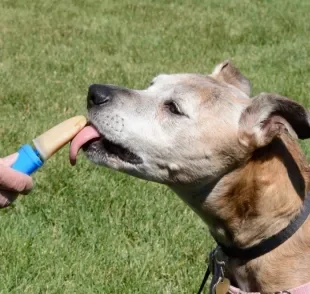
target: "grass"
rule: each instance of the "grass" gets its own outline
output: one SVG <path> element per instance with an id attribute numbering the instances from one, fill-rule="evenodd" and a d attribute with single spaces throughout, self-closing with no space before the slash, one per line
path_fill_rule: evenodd
<path id="1" fill-rule="evenodd" d="M 13 152 L 21 145 L 60 121 L 77 114 L 85 113 L 85 98 L 88 85 L 97 82 L 115 83 L 130 87 L 143 88 L 157 73 L 190 72 L 209 73 L 216 64 L 227 58 L 231 59 L 254 84 L 253 93 L 274 92 L 293 97 L 309 107 L 310 78 L 309 1 L 269 0 L 252 1 L 246 0 L 173 1 L 103 0 L 40 1 L 36 0 L 0 0 L 0 157 Z M 70 168 L 68 160 L 68 148 L 64 148 L 34 176 L 36 187 L 30 195 L 17 201 L 13 207 L 0 211 L 0 293 L 195 293 L 205 270 L 205 259 L 212 244 L 204 225 L 179 199 L 163 186 L 145 182 L 93 165 L 82 156 L 76 168 Z M 304 149 L 310 153 L 309 144 L 303 143 Z"/>

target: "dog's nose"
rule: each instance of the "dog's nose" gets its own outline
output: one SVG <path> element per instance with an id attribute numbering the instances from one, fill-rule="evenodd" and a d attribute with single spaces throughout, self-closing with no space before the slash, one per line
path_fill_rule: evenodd
<path id="1" fill-rule="evenodd" d="M 88 100 L 88 105 L 101 105 L 106 103 L 112 99 L 112 93 L 111 88 L 108 87 L 108 86 L 96 84 L 94 84 L 89 87 L 87 102 Z"/>

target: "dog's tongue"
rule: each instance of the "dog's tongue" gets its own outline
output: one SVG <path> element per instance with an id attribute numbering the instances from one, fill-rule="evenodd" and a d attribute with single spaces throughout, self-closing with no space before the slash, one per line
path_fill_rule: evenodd
<path id="1" fill-rule="evenodd" d="M 72 141 L 71 140 L 69 159 L 70 158 L 71 165 L 75 165 L 77 157 L 77 155 L 82 146 L 86 143 L 93 139 L 101 137 L 100 136 L 99 132 L 93 127 L 91 126 L 87 126 L 81 130 L 75 137 Z"/>

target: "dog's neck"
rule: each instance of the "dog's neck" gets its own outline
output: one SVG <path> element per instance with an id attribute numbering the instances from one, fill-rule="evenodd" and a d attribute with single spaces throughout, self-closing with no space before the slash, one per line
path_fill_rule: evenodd
<path id="1" fill-rule="evenodd" d="M 254 152 L 250 158 L 243 165 L 214 182 L 198 189 L 190 189 L 184 194 L 179 188 L 174 189 L 184 201 L 188 203 L 202 218 L 208 225 L 212 234 L 218 241 L 227 245 L 234 245 L 242 248 L 251 246 L 277 233 L 288 225 L 291 220 L 300 212 L 309 184 L 309 166 L 298 144 L 292 139 L 285 135 L 280 139 L 276 139 L 268 146 Z M 243 290 L 252 291 L 278 291 L 280 287 L 293 288 L 301 282 L 310 282 L 310 227 L 307 221 L 302 228 L 309 234 L 297 232 L 289 241 L 262 257 L 247 263 L 230 260 L 230 269 L 238 286 L 243 286 Z M 281 275 L 278 266 L 281 259 L 285 265 L 287 261 L 283 257 L 284 247 L 285 253 L 290 255 L 291 261 L 298 260 L 301 252 L 303 258 L 309 254 L 307 261 L 309 267 L 306 274 L 304 269 L 299 278 L 286 277 L 287 269 Z M 267 272 L 265 267 L 268 254 L 268 267 L 278 272 L 277 282 L 272 285 L 269 280 Z M 250 273 L 251 266 L 255 268 L 256 275 L 255 282 L 248 283 L 250 278 L 245 272 Z M 270 258 L 276 258 L 273 265 Z M 279 281 L 283 281 L 282 285 Z"/>
<path id="2" fill-rule="evenodd" d="M 309 168 L 298 145 L 288 137 L 284 137 L 286 141 L 279 139 L 274 140 L 271 144 L 266 147 L 256 151 L 246 163 L 241 167 L 223 177 L 217 184 L 204 203 L 204 208 L 210 211 L 217 219 L 221 221 L 226 233 L 222 241 L 228 245 L 233 242 L 235 246 L 244 247 L 248 247 L 258 243 L 262 240 L 275 234 L 288 225 L 292 218 L 299 213 L 301 207 L 308 188 Z M 213 234 L 217 235 L 216 228 Z"/>

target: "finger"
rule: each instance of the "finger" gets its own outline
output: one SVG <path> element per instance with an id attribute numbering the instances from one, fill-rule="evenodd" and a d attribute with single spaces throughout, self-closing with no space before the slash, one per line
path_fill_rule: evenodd
<path id="1" fill-rule="evenodd" d="M 1 191 L 0 189 L 0 208 L 4 208 L 10 205 L 17 197 L 17 193 L 16 193 L 9 191 Z"/>
<path id="2" fill-rule="evenodd" d="M 9 167 L 3 166 L 0 165 L 0 188 L 5 190 L 9 190 L 20 193 L 26 193 L 30 191 L 32 189 L 33 185 L 32 179 L 30 176 L 26 175 L 14 170 Z"/>
<path id="3" fill-rule="evenodd" d="M 2 158 L 0 158 L 0 164 L 5 165 L 3 166 L 8 166 L 8 167 L 12 165 L 13 165 L 13 163 L 17 160 L 18 156 L 18 153 L 13 153 L 15 154 L 12 154 L 6 157 Z"/>

